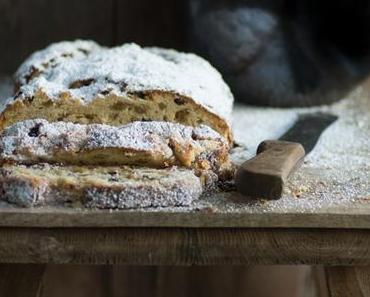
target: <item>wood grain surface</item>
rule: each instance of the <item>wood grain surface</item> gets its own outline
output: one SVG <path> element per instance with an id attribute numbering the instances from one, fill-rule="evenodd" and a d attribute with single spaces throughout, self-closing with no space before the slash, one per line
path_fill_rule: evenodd
<path id="1" fill-rule="evenodd" d="M 267 213 L 262 212 L 254 213 L 234 212 L 236 213 L 212 213 L 212 209 L 205 209 L 197 211 L 180 212 L 152 211 L 111 211 L 55 208 L 50 207 L 46 208 L 24 209 L 2 207 L 0 213 L 0 227 L 21 227 L 72 228 L 127 227 L 167 227 L 218 228 L 223 227 L 228 228 L 232 227 L 247 228 L 319 228 L 328 229 L 332 228 L 351 229 L 370 229 L 370 207 L 367 205 L 359 205 L 358 207 L 325 209 L 318 210 L 314 213 L 298 213 L 294 211 Z"/>
<path id="2" fill-rule="evenodd" d="M 77 1 L 71 0 L 56 1 L 40 0 L 0 0 L 0 73 L 12 74 L 24 59 L 35 50 L 43 48 L 53 42 L 64 40 L 85 39 L 92 39 L 104 45 L 112 45 L 127 42 L 137 42 L 144 45 L 160 45 L 164 46 L 182 48 L 185 42 L 183 21 L 184 13 L 182 6 L 185 1 L 175 1 L 165 0 L 157 1 L 135 0 L 81 0 Z"/>
<path id="3" fill-rule="evenodd" d="M 328 297 L 366 297 L 370 296 L 370 266 L 360 266 L 358 267 L 327 267 L 325 271 L 326 273 L 327 281 L 330 293 Z"/>
<path id="4" fill-rule="evenodd" d="M 111 289 L 112 278 L 111 267 L 107 266 L 75 265 L 47 265 L 42 284 L 42 297 L 115 297 Z M 127 290 L 126 286 L 122 284 L 119 292 Z"/>
<path id="5" fill-rule="evenodd" d="M 9 264 L 0 264 L 0 297 L 42 297 L 42 281 L 46 265 L 31 265 Z"/>
<path id="6" fill-rule="evenodd" d="M 333 230 L 239 229 L 230 228 L 210 229 L 147 228 L 53 229 L 21 228 L 0 228 L 0 262 L 17 263 L 119 264 L 130 265 L 173 265 L 177 266 L 198 265 L 245 265 L 264 264 L 351 265 L 370 265 L 370 232 L 363 230 L 353 230 L 349 231 Z"/>
<path id="7" fill-rule="evenodd" d="M 82 297 L 86 296 L 93 297 L 178 297 L 222 297 L 226 296 L 239 297 L 264 297 L 268 296 L 281 297 L 303 297 L 301 293 L 304 280 L 310 269 L 306 266 L 295 267 L 291 266 L 269 266 L 247 267 L 220 266 L 214 267 L 203 267 L 195 266 L 191 267 L 149 266 L 89 266 L 67 265 L 49 265 L 44 279 L 43 292 L 45 297 Z M 260 283 L 269 284 L 268 286 L 261 286 Z"/>
<path id="8" fill-rule="evenodd" d="M 261 143 L 257 150 L 257 155 L 253 158 L 247 161 L 240 166 L 235 176 L 235 184 L 239 192 L 247 197 L 251 197 L 269 199 L 280 199 L 283 194 L 285 185 L 291 175 L 295 171 L 302 165 L 305 154 L 305 150 L 301 144 L 284 141 L 274 140 L 269 140 Z"/>

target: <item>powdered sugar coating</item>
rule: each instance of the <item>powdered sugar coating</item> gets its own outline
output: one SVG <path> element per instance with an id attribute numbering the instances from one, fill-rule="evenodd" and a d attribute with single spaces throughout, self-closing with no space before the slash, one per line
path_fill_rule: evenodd
<path id="1" fill-rule="evenodd" d="M 5 166 L 0 169 L 0 189 L 3 194 L 1 198 L 6 201 L 25 207 L 48 205 L 62 205 L 66 202 L 84 204 L 89 207 L 112 209 L 126 209 L 154 207 L 188 206 L 202 194 L 202 187 L 199 178 L 195 176 L 192 170 L 178 168 L 164 169 L 155 169 L 132 167 L 69 167 L 51 166 L 47 164 L 39 164 L 31 167 L 21 166 Z"/>
<path id="2" fill-rule="evenodd" d="M 15 204 L 22 207 L 29 207 L 40 204 L 40 197 L 43 197 L 43 193 L 45 192 L 45 188 L 41 182 L 38 186 L 34 186 L 31 180 L 21 178 L 7 177 L 4 179 L 0 178 L 0 188 L 3 194 L 1 199 L 10 203 Z"/>
<path id="3" fill-rule="evenodd" d="M 199 198 L 202 192 L 202 187 L 199 179 L 190 171 L 179 171 L 172 169 L 169 174 L 156 179 L 152 179 L 148 182 L 142 182 L 148 179 L 132 181 L 126 181 L 124 184 L 124 189 L 117 187 L 87 188 L 85 192 L 86 200 L 85 206 L 92 208 L 109 209 L 132 209 L 152 207 L 184 206 L 188 206 L 193 202 Z M 172 176 L 173 174 L 178 176 Z"/>
<path id="4" fill-rule="evenodd" d="M 185 151 L 190 148 L 199 156 L 205 152 L 211 163 L 217 164 L 214 155 L 223 152 L 227 155 L 228 149 L 228 142 L 216 132 L 207 126 L 202 125 L 196 128 L 179 124 L 167 122 L 133 122 L 120 127 L 98 124 L 85 125 L 66 122 L 59 122 L 51 123 L 42 119 L 36 119 L 19 122 L 5 129 L 0 137 L 0 159 L 6 161 L 23 162 L 27 164 L 35 163 L 39 161 L 58 162 L 58 155 L 68 153 L 70 157 L 69 164 L 77 164 L 73 162 L 82 152 L 114 148 L 121 149 L 122 153 L 148 152 L 147 158 L 160 159 L 172 165 L 177 159 L 170 142 L 174 141 Z"/>
<path id="5" fill-rule="evenodd" d="M 289 109 L 261 108 L 242 106 L 236 106 L 234 113 L 234 129 L 236 141 L 243 146 L 232 151 L 233 160 L 239 164 L 255 155 L 256 148 L 261 141 L 267 139 L 276 139 L 288 129 L 295 121 L 298 113 L 323 112 L 329 112 L 339 115 L 340 119 L 323 134 L 314 151 L 310 155 L 308 161 L 292 178 L 282 199 L 277 201 L 250 201 L 237 198 L 237 194 L 233 192 L 223 193 L 213 193 L 185 207 L 148 208 L 137 210 L 131 210 L 140 218 L 148 213 L 153 219 L 144 222 L 139 219 L 124 223 L 116 218 L 125 216 L 127 212 L 117 211 L 110 221 L 109 226 L 156 226 L 167 227 L 182 226 L 201 227 L 205 217 L 209 218 L 209 209 L 218 214 L 227 215 L 218 220 L 213 218 L 208 220 L 210 226 L 225 227 L 234 227 L 242 225 L 246 227 L 279 227 L 286 226 L 287 220 L 291 226 L 306 227 L 322 227 L 322 217 L 329 217 L 334 213 L 344 217 L 358 212 L 357 218 L 369 215 L 370 187 L 369 173 L 370 169 L 370 119 L 369 115 L 370 105 L 368 87 L 358 89 L 346 99 L 331 106 L 297 109 Z M 96 226 L 97 217 L 103 216 L 106 223 L 107 218 L 104 213 L 87 211 L 83 209 L 71 210 L 75 217 L 71 224 L 71 214 L 64 208 L 51 208 L 51 212 L 59 216 L 59 223 L 52 224 L 59 227 L 68 221 L 70 226 Z M 49 208 L 44 207 L 38 210 L 38 216 L 31 216 L 25 212 L 24 223 L 18 225 L 49 226 L 50 222 L 37 219 L 48 214 Z M 156 213 L 172 213 L 185 215 L 176 224 L 171 218 L 164 222 L 157 219 Z M 301 217 L 301 214 L 318 214 L 319 216 L 306 222 L 304 218 L 298 225 L 292 218 Z M 3 97 L 10 95 L 8 83 L 4 84 L 0 81 L 0 95 L 3 89 Z M 19 209 L 10 204 L 0 202 L 3 211 L 13 210 L 18 213 Z M 326 227 L 338 228 L 338 221 L 335 217 L 329 224 L 325 218 Z M 240 218 L 251 216 L 255 219 L 242 223 Z M 58 197 L 64 198 L 67 193 L 63 191 Z M 201 211 L 202 220 L 196 219 Z M 282 218 L 277 218 L 275 214 L 281 214 Z M 248 133 L 245 133 L 245 127 L 249 127 Z M 90 224 L 86 223 L 90 214 Z M 84 212 L 81 217 L 80 211 Z"/>
<path id="6" fill-rule="evenodd" d="M 207 61 L 193 54 L 180 53 L 174 50 L 155 48 L 142 48 L 135 44 L 125 44 L 119 47 L 109 48 L 102 47 L 90 41 L 59 42 L 32 55 L 17 71 L 16 78 L 20 83 L 20 95 L 16 99 L 22 99 L 33 96 L 37 91 L 42 90 L 49 98 L 58 99 L 62 93 L 69 93 L 72 97 L 87 103 L 99 97 L 102 91 L 109 89 L 111 93 L 121 96 L 131 92 L 155 91 L 167 91 L 189 97 L 209 111 L 228 121 L 231 117 L 233 98 L 229 88 L 223 80 L 219 72 L 212 67 Z M 84 81 L 89 83 L 77 88 L 70 87 L 77 81 Z"/>
<path id="7" fill-rule="evenodd" d="M 93 51 L 97 50 L 101 47 L 92 41 L 77 40 L 72 43 L 66 41 L 53 44 L 49 46 L 44 50 L 35 52 L 20 66 L 15 75 L 16 82 L 21 86 L 26 84 L 32 79 L 30 76 L 32 71 L 36 70 L 41 73 L 45 72 L 49 68 L 53 68 L 71 59 L 78 60 L 82 60 Z"/>

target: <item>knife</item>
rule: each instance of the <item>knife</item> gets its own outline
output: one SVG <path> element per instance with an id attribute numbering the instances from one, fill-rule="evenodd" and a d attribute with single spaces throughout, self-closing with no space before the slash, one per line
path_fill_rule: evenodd
<path id="1" fill-rule="evenodd" d="M 302 165 L 305 155 L 310 153 L 314 148 L 323 131 L 336 121 L 339 118 L 333 114 L 317 112 L 319 113 L 304 114 L 300 115 L 294 125 L 283 135 L 277 140 L 267 140 L 261 143 L 258 147 L 256 156 L 242 164 L 236 172 L 235 183 L 238 192 L 247 197 L 268 199 L 272 200 L 281 198 L 285 184 L 293 172 Z"/>

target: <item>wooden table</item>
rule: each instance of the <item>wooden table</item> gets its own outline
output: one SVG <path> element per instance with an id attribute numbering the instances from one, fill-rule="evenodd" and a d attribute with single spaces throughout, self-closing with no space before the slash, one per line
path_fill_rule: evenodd
<path id="1" fill-rule="evenodd" d="M 37 296 L 40 291 L 40 283 L 46 264 L 66 264 L 181 265 L 222 265 L 291 264 L 325 265 L 326 282 L 332 296 L 370 296 L 370 106 L 368 88 L 365 84 L 346 100 L 329 107 L 294 110 L 250 108 L 240 106 L 235 109 L 235 129 L 236 139 L 242 147 L 233 152 L 234 162 L 240 162 L 252 155 L 259 140 L 276 137 L 293 123 L 297 113 L 321 110 L 333 112 L 340 116 L 340 120 L 326 131 L 313 153 L 309 155 L 302 169 L 296 173 L 287 186 L 283 199 L 279 201 L 247 201 L 234 192 L 221 193 L 205 198 L 188 208 L 135 210 L 131 211 L 104 211 L 80 209 L 52 208 L 20 209 L 3 202 L 0 206 L 0 263 L 6 263 L 0 266 L 0 296 Z"/>

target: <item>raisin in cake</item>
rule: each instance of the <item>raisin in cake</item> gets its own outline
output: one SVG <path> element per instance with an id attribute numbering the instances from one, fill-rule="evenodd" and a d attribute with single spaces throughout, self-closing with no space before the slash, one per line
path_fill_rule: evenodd
<path id="1" fill-rule="evenodd" d="M 132 165 L 159 168 L 174 166 L 181 166 L 194 169 L 198 171 L 211 170 L 217 174 L 230 166 L 228 155 L 229 147 L 228 142 L 215 131 L 207 126 L 191 127 L 169 122 L 135 122 L 120 126 L 113 126 L 98 124 L 75 124 L 67 122 L 55 122 L 51 123 L 42 119 L 36 119 L 19 122 L 5 129 L 0 136 L 0 161 L 9 163 L 34 164 L 41 162 L 60 163 L 66 165 L 96 165 L 107 166 Z"/>
<path id="2" fill-rule="evenodd" d="M 16 165 L 3 165 L 0 169 L 0 192 L 3 200 L 25 207 L 48 205 L 63 205 L 67 203 L 105 209 L 126 209 L 154 207 L 188 206 L 202 194 L 202 185 L 200 179 L 194 175 L 192 170 L 174 167 L 166 169 L 160 169 L 133 167 L 105 167 L 73 166 L 63 167 L 55 165 L 39 164 L 34 166 Z"/>
<path id="3" fill-rule="evenodd" d="M 106 48 L 89 41 L 74 41 L 57 43 L 33 54 L 19 69 L 16 74 L 17 91 L 15 96 L 9 100 L 0 117 L 0 130 L 21 120 L 41 118 L 50 121 L 69 121 L 75 123 L 98 123 L 118 126 L 134 121 L 150 120 L 175 122 L 195 127 L 204 124 L 214 129 L 231 142 L 232 135 L 229 123 L 233 102 L 233 96 L 219 73 L 207 62 L 196 55 L 181 53 L 171 50 L 156 48 L 142 48 L 135 44 L 128 44 L 113 48 Z"/>

